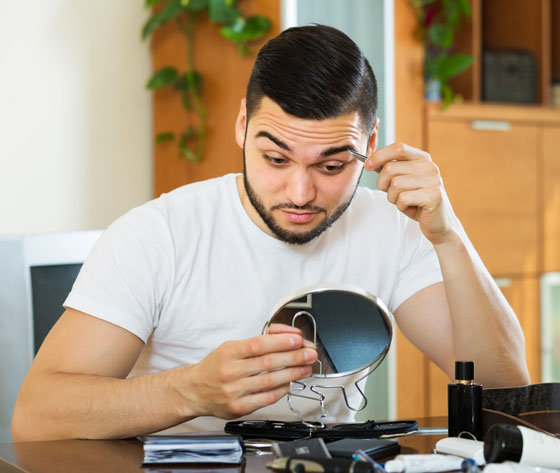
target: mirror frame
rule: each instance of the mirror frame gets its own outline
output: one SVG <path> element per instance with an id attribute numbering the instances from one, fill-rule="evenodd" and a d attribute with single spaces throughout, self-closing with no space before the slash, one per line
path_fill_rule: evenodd
<path id="1" fill-rule="evenodd" d="M 317 378 L 324 379 L 344 377 L 358 373 L 365 370 L 368 372 L 365 376 L 369 376 L 381 363 L 385 358 L 391 346 L 393 339 L 393 329 L 394 317 L 385 304 L 377 297 L 360 287 L 345 283 L 321 283 L 300 289 L 292 293 L 279 302 L 274 308 L 271 315 L 265 324 L 262 330 L 262 334 L 266 334 L 267 330 L 273 319 L 284 307 L 295 299 L 299 299 L 309 294 L 316 294 L 331 291 L 342 291 L 352 293 L 368 300 L 378 307 L 388 329 L 389 335 L 389 341 L 382 353 L 369 363 L 357 369 L 340 373 L 319 374 L 313 373 L 308 378 Z"/>

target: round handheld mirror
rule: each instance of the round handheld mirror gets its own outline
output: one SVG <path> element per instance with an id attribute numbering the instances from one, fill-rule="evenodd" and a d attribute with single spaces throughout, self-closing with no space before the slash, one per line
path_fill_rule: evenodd
<path id="1" fill-rule="evenodd" d="M 316 344 L 319 357 L 317 362 L 313 365 L 312 376 L 324 378 L 349 375 L 368 368 L 366 376 L 378 366 L 387 354 L 392 340 L 392 315 L 381 300 L 361 288 L 345 284 L 329 285 L 325 284 L 301 289 L 280 302 L 263 328 L 265 334 L 270 324 L 279 323 L 294 326 L 302 330 L 304 338 Z"/>

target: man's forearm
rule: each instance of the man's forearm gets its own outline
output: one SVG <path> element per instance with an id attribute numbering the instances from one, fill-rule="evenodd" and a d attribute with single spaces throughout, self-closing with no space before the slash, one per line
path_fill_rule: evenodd
<path id="1" fill-rule="evenodd" d="M 513 311 L 483 264 L 458 221 L 455 233 L 452 233 L 449 238 L 435 246 L 441 268 L 453 326 L 453 342 L 455 359 L 472 360 L 476 362 L 476 378 L 482 384 L 496 386 L 519 385 L 529 383 L 529 378 L 525 356 L 525 344 L 523 332 Z"/>
<path id="2" fill-rule="evenodd" d="M 173 386 L 176 370 L 162 372 L 125 379 L 120 379 L 78 374 L 54 373 L 45 374 L 35 380 L 34 385 L 24 386 L 25 392 L 17 401 L 12 426 L 14 441 L 41 440 L 67 438 L 84 438 L 91 439 L 131 437 L 161 430 L 188 420 L 195 415 L 188 415 L 184 400 Z M 188 370 L 189 366 L 177 369 Z M 183 377 L 189 375 L 182 373 Z"/>

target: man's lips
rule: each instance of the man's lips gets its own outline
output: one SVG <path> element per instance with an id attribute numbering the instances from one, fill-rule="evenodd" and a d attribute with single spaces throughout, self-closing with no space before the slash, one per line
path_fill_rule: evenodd
<path id="1" fill-rule="evenodd" d="M 311 222 L 319 212 L 296 212 L 285 209 L 281 209 L 286 218 L 289 222 L 299 224 L 303 224 Z"/>

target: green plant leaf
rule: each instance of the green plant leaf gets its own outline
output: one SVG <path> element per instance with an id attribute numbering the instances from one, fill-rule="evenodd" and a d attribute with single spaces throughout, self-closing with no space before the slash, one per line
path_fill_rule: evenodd
<path id="1" fill-rule="evenodd" d="M 202 91 L 202 85 L 203 79 L 201 74 L 196 71 L 190 71 L 189 73 L 183 74 L 176 78 L 174 86 L 175 90 L 183 91 L 187 91 L 189 88 L 189 81 L 193 80 L 194 86 L 200 94 Z"/>
<path id="2" fill-rule="evenodd" d="M 472 55 L 462 54 L 453 54 L 443 59 L 439 64 L 436 75 L 441 79 L 446 80 L 457 75 L 461 73 L 471 66 L 473 59 Z"/>
<path id="3" fill-rule="evenodd" d="M 165 132 L 158 134 L 156 138 L 156 143 L 159 144 L 169 141 L 173 141 L 175 138 L 175 134 L 172 132 Z"/>
<path id="4" fill-rule="evenodd" d="M 164 0 L 145 0 L 145 6 L 146 8 L 150 8 L 160 3 Z"/>
<path id="5" fill-rule="evenodd" d="M 441 89 L 442 93 L 442 100 L 443 98 L 442 108 L 446 108 L 453 102 L 454 96 L 453 92 L 450 86 L 446 83 L 442 83 Z"/>
<path id="6" fill-rule="evenodd" d="M 192 70 L 194 71 L 189 71 L 186 75 L 187 85 L 191 80 L 199 94 L 202 93 L 202 88 L 203 80 L 202 75 L 198 73 L 199 72 Z"/>
<path id="7" fill-rule="evenodd" d="M 202 10 L 208 7 L 208 0 L 180 0 L 182 7 L 188 10 L 197 12 Z"/>
<path id="8" fill-rule="evenodd" d="M 180 145 L 180 155 L 184 157 L 189 161 L 197 163 L 201 161 L 201 157 L 197 154 L 194 153 L 188 146 L 184 145 Z"/>
<path id="9" fill-rule="evenodd" d="M 177 76 L 177 70 L 172 67 L 163 67 L 155 72 L 146 84 L 146 88 L 153 90 L 168 86 L 176 80 Z"/>
<path id="10" fill-rule="evenodd" d="M 241 40 L 241 32 L 243 28 L 245 21 L 242 17 L 239 17 L 233 25 L 225 26 L 220 29 L 220 34 L 225 38 L 235 43 Z"/>
<path id="11" fill-rule="evenodd" d="M 187 110 L 192 110 L 193 107 L 191 102 L 189 94 L 186 91 L 182 93 L 182 102 L 183 108 L 185 108 Z"/>
<path id="12" fill-rule="evenodd" d="M 472 17 L 471 16 L 471 9 L 469 0 L 457 0 L 457 2 L 459 9 L 462 14 L 468 18 Z"/>
<path id="13" fill-rule="evenodd" d="M 193 125 L 190 125 L 185 131 L 181 133 L 180 140 L 180 144 L 185 145 L 189 139 L 199 136 L 197 131 Z"/>
<path id="14" fill-rule="evenodd" d="M 453 29 L 451 25 L 439 24 L 434 24 L 427 29 L 427 34 L 429 39 L 433 44 L 444 48 L 448 48 L 452 45 L 453 41 L 454 34 Z"/>
<path id="15" fill-rule="evenodd" d="M 170 0 L 163 8 L 151 16 L 147 21 L 144 26 L 142 30 L 142 39 L 145 39 L 157 29 L 164 25 L 169 21 L 177 17 L 182 11 L 181 0 Z"/>
<path id="16" fill-rule="evenodd" d="M 188 89 L 188 85 L 187 78 L 186 74 L 181 74 L 181 75 L 177 77 L 174 84 L 174 88 L 175 90 L 184 91 Z"/>
<path id="17" fill-rule="evenodd" d="M 228 0 L 208 0 L 208 4 L 209 16 L 212 22 L 215 22 L 229 25 L 234 23 L 241 16 L 241 12 L 235 7 L 235 2 Z"/>
<path id="18" fill-rule="evenodd" d="M 260 16 L 252 16 L 246 19 L 241 17 L 236 20 L 234 24 L 224 27 L 220 30 L 220 34 L 225 38 L 235 43 L 236 44 L 241 55 L 245 56 L 251 53 L 247 46 L 247 42 L 261 37 L 266 34 L 270 27 L 270 22 L 267 18 Z"/>
<path id="19" fill-rule="evenodd" d="M 263 36 L 267 33 L 270 28 L 270 21 L 266 17 L 260 16 L 252 16 L 248 18 L 247 17 L 244 27 L 241 32 L 242 39 L 249 41 L 259 38 Z"/>

